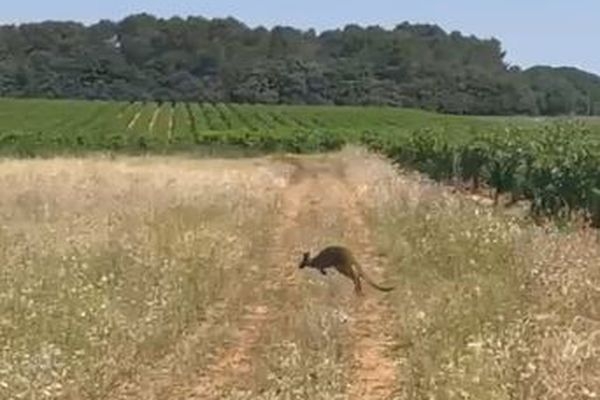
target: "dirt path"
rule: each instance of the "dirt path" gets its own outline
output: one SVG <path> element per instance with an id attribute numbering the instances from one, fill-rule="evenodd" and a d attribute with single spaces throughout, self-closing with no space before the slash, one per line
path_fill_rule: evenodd
<path id="1" fill-rule="evenodd" d="M 256 346 L 266 325 L 278 314 L 266 301 L 247 305 L 246 315 L 240 323 L 234 346 L 221 352 L 214 358 L 218 360 L 199 380 L 198 384 L 193 390 L 189 398 L 208 399 L 220 399 L 227 394 L 223 390 L 234 389 L 245 391 L 250 390 L 252 385 L 245 385 L 253 371 L 252 356 L 252 351 Z M 295 170 L 291 175 L 288 187 L 280 193 L 280 207 L 277 217 L 269 261 L 264 267 L 273 270 L 266 274 L 268 280 L 260 283 L 260 290 L 266 292 L 270 291 L 281 290 L 282 282 L 289 287 L 299 284 L 294 270 L 288 267 L 290 249 L 293 245 L 286 240 L 290 233 L 296 226 L 296 221 L 301 210 L 302 202 L 310 188 L 304 185 L 294 185 L 299 170 Z"/>
<path id="2" fill-rule="evenodd" d="M 386 329 L 385 316 L 391 313 L 381 294 L 362 280 L 363 289 L 365 296 L 357 305 L 354 310 L 354 323 L 350 325 L 349 339 L 353 347 L 353 362 L 348 366 L 349 380 L 348 395 L 350 399 L 390 399 L 396 391 L 398 381 L 394 362 L 385 353 L 386 348 L 393 343 L 385 334 Z M 376 256 L 378 252 L 373 244 L 370 231 L 359 210 L 352 187 L 351 183 L 338 173 L 337 175 L 328 174 L 317 179 L 312 183 L 317 187 L 328 187 L 327 195 L 335 200 L 346 222 L 347 235 L 346 241 L 362 264 L 365 271 L 377 282 L 383 282 L 383 275 L 382 258 Z M 337 166 L 336 171 L 344 171 L 345 168 Z"/>
<path id="3" fill-rule="evenodd" d="M 120 382 L 110 394 L 110 399 L 121 400 L 177 398 L 175 395 L 184 383 L 181 382 L 181 377 L 176 377 L 172 374 L 175 371 L 184 376 L 186 372 L 180 371 L 182 362 L 181 358 L 191 351 L 194 351 L 206 336 L 209 330 L 222 319 L 226 308 L 225 302 L 220 302 L 215 304 L 207 311 L 204 322 L 193 332 L 180 340 L 174 347 L 173 351 L 169 353 L 163 358 L 135 377 L 131 377 L 129 381 Z"/>
<path id="4" fill-rule="evenodd" d="M 243 398 L 233 393 L 256 394 L 255 380 L 257 364 L 267 357 L 268 349 L 261 340 L 275 330 L 283 331 L 281 338 L 293 340 L 295 323 L 299 319 L 298 312 L 309 302 L 316 304 L 323 303 L 332 310 L 342 310 L 349 315 L 348 323 L 342 333 L 343 351 L 349 361 L 343 367 L 347 386 L 340 395 L 350 399 L 391 399 L 399 382 L 396 366 L 385 351 L 390 342 L 386 335 L 386 315 L 390 312 L 383 293 L 374 290 L 363 281 L 364 298 L 356 298 L 351 282 L 333 271 L 320 285 L 308 289 L 307 275 L 298 272 L 297 265 L 303 251 L 311 249 L 315 251 L 332 237 L 337 237 L 353 249 L 367 272 L 376 282 L 383 282 L 382 260 L 377 259 L 368 226 L 363 219 L 356 201 L 352 182 L 348 182 L 344 163 L 335 157 L 330 159 L 292 157 L 277 161 L 268 161 L 272 168 L 285 168 L 289 173 L 286 185 L 278 192 L 279 203 L 270 246 L 263 265 L 262 282 L 249 282 L 256 290 L 249 298 L 244 298 L 242 317 L 235 320 L 229 328 L 236 332 L 229 344 L 215 350 L 210 359 L 215 360 L 204 371 L 200 371 L 188 388 L 162 390 L 163 398 L 206 399 Z M 309 293 L 320 298 L 302 298 Z M 143 398 L 156 398 L 147 394 Z"/>
<path id="5" fill-rule="evenodd" d="M 348 391 L 351 399 L 390 399 L 397 389 L 398 378 L 393 360 L 385 354 L 386 348 L 393 344 L 392 340 L 385 335 L 385 317 L 391 313 L 387 305 L 382 298 L 380 293 L 376 293 L 372 288 L 367 288 L 365 300 L 358 306 L 356 323 L 352 328 L 351 335 L 355 341 L 355 359 L 352 368 L 353 374 L 350 380 L 351 384 Z M 383 282 L 383 268 L 380 264 L 385 261 L 380 257 L 376 257 L 377 251 L 373 245 L 369 230 L 358 210 L 355 202 L 349 200 L 345 205 L 344 210 L 355 236 L 352 241 L 361 252 L 361 262 L 368 274 L 377 282 Z M 352 199 L 352 195 L 349 192 L 347 198 Z M 369 285 L 363 282 L 364 287 Z"/>
<path id="6" fill-rule="evenodd" d="M 296 169 L 290 180 L 293 184 L 284 194 L 284 202 L 297 218 L 299 207 L 303 209 L 303 214 L 315 213 L 318 220 L 326 220 L 331 209 L 335 209 L 344 222 L 345 228 L 345 236 L 344 241 L 354 249 L 371 277 L 377 281 L 382 282 L 383 269 L 379 263 L 383 261 L 374 257 L 377 252 L 373 245 L 369 229 L 361 215 L 350 184 L 346 179 L 345 167 L 341 161 L 334 159 L 324 163 L 318 163 L 305 160 L 292 159 Z M 395 392 L 398 380 L 394 363 L 385 353 L 386 346 L 392 343 L 385 335 L 385 316 L 390 312 L 380 293 L 374 291 L 369 287 L 364 287 L 366 297 L 354 303 L 353 316 L 354 323 L 350 324 L 348 342 L 353 350 L 353 362 L 348 366 L 349 384 L 347 394 L 350 399 L 390 399 Z M 300 254 L 301 249 L 295 248 L 302 241 L 296 234 L 295 240 L 284 242 L 280 247 L 289 253 Z M 306 224 L 310 222 L 305 218 L 292 224 L 281 225 L 283 231 L 300 228 L 299 224 Z M 336 274 L 334 279 L 345 279 Z M 295 238 L 292 232 L 289 237 Z M 292 273 L 295 278 L 298 273 Z M 347 289 L 352 290 L 349 284 Z"/>

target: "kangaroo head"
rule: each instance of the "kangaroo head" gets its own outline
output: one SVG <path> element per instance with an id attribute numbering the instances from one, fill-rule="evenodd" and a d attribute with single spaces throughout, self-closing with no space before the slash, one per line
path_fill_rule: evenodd
<path id="1" fill-rule="evenodd" d="M 304 252 L 303 255 L 303 257 L 299 265 L 300 270 L 301 269 L 309 265 L 310 257 L 310 253 L 308 252 Z"/>

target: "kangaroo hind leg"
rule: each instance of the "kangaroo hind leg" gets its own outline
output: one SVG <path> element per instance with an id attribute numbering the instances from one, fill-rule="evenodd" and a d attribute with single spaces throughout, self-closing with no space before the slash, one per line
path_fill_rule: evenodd
<path id="1" fill-rule="evenodd" d="M 357 275 L 354 276 L 355 291 L 358 296 L 363 296 L 362 285 L 361 287 L 360 277 Z"/>

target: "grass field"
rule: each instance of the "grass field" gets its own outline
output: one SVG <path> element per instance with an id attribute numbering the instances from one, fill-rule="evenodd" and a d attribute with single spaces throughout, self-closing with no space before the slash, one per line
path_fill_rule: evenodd
<path id="1" fill-rule="evenodd" d="M 455 194 L 414 174 L 398 171 L 386 160 L 352 147 L 326 155 L 194 160 L 182 157 L 55 158 L 44 160 L 4 160 L 0 165 L 0 277 L 0 398 L 73 399 L 261 399 L 284 398 L 311 399 L 465 399 L 586 399 L 600 394 L 599 353 L 600 250 L 591 231 L 563 233 L 549 227 L 541 228 Z M 374 280 L 397 287 L 387 295 L 365 286 L 366 297 L 356 299 L 350 281 L 338 274 L 296 269 L 303 250 L 316 250 L 332 242 L 350 246 Z"/>
<path id="2" fill-rule="evenodd" d="M 600 228 L 600 136 L 597 121 L 571 122 L 525 118 L 447 116 L 420 111 L 375 107 L 272 106 L 198 103 L 130 103 L 2 99 L 0 107 L 0 211 L 0 398 L 73 399 L 275 399 L 467 399 L 591 399 L 600 395 L 600 309 L 600 250 L 597 231 L 530 223 L 551 216 L 568 225 L 582 213 Z M 350 246 L 376 281 L 397 285 L 388 295 L 365 287 L 366 298 L 355 298 L 351 283 L 343 276 L 296 269 L 302 253 L 334 242 Z M 507 208 L 483 206 L 479 195 L 489 189 L 496 200 L 508 200 Z M 467 188 L 471 193 L 456 194 L 435 181 Z"/>

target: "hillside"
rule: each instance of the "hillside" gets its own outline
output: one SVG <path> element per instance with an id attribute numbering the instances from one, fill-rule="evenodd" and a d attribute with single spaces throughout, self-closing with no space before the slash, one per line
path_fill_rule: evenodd
<path id="1" fill-rule="evenodd" d="M 551 115 L 571 113 L 582 115 L 600 115 L 600 77 L 596 75 L 571 67 L 563 67 L 555 68 L 542 66 L 525 69 L 524 74 L 536 94 L 536 98 L 538 109 L 546 110 L 546 113 Z"/>
<path id="2" fill-rule="evenodd" d="M 130 16 L 118 22 L 104 20 L 89 26 L 74 22 L 47 22 L 0 27 L 0 96 L 130 100 L 161 100 L 280 104 L 384 105 L 412 107 L 457 114 L 531 114 L 600 113 L 599 77 L 572 69 L 535 68 L 522 72 L 518 67 L 507 65 L 501 43 L 495 39 L 481 39 L 454 31 L 449 33 L 435 25 L 401 23 L 392 29 L 351 25 L 317 34 L 314 30 L 299 30 L 291 27 L 251 28 L 236 19 L 208 19 L 197 17 L 162 19 L 146 14 Z"/>

